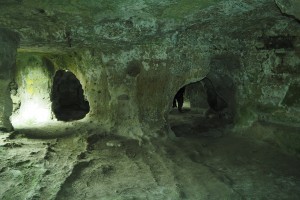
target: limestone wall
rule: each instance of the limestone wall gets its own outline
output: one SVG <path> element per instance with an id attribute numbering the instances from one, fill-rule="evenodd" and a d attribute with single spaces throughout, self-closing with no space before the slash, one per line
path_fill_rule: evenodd
<path id="1" fill-rule="evenodd" d="M 77 12 L 77 18 L 73 18 L 73 9 L 65 9 L 65 15 L 55 15 L 55 7 L 42 4 L 45 8 L 26 15 L 26 23 L 33 27 L 32 22 L 35 18 L 40 24 L 35 28 L 22 29 L 23 24 L 16 21 L 11 22 L 11 18 L 4 16 L 3 20 L 22 33 L 22 43 L 16 76 L 21 102 L 20 113 L 26 103 L 37 98 L 42 103 L 45 110 L 51 110 L 51 100 L 49 96 L 55 71 L 61 69 L 68 70 L 76 75 L 83 87 L 85 97 L 89 101 L 90 111 L 82 121 L 86 121 L 106 126 L 109 132 L 132 137 L 148 137 L 168 132 L 168 116 L 173 98 L 179 88 L 190 83 L 199 81 L 208 75 L 228 104 L 234 115 L 236 128 L 247 128 L 257 121 L 271 121 L 296 125 L 299 123 L 299 103 L 298 99 L 299 79 L 299 22 L 293 17 L 282 15 L 278 6 L 283 10 L 283 1 L 264 0 L 242 1 L 221 1 L 214 5 L 200 10 L 189 5 L 187 13 L 182 13 L 179 4 L 172 9 L 162 19 L 159 12 L 155 12 L 155 16 L 137 17 L 134 12 L 129 15 L 117 15 L 115 19 L 106 19 L 103 15 L 98 19 L 98 15 L 87 17 L 86 13 Z M 44 19 L 39 15 L 55 17 L 46 27 L 43 23 Z M 63 28 L 60 19 L 67 23 Z M 19 6 L 17 12 L 24 10 Z M 193 10 L 192 15 L 185 15 Z M 181 19 L 176 19 L 177 14 Z M 97 9 L 92 11 L 98 13 Z"/>
<path id="2" fill-rule="evenodd" d="M 14 112 L 11 118 L 13 125 L 18 127 L 27 126 L 35 126 L 37 125 L 42 126 L 44 122 L 51 120 L 52 116 L 50 96 L 51 92 L 52 83 L 52 79 L 54 75 L 54 67 L 51 62 L 44 57 L 38 54 L 26 53 L 19 53 L 17 56 L 17 66 L 14 75 L 14 81 L 16 85 L 16 92 L 11 94 L 13 100 L 14 106 Z"/>
<path id="3" fill-rule="evenodd" d="M 12 77 L 12 73 L 13 69 L 15 66 L 15 61 L 16 51 L 18 43 L 18 36 L 14 33 L 10 31 L 3 29 L 0 28 L 0 47 L 1 45 L 0 52 L 0 130 L 8 131 L 12 130 L 12 127 L 9 118 L 12 112 L 12 102 L 10 96 L 9 84 L 10 84 Z"/>
<path id="4" fill-rule="evenodd" d="M 202 55 L 194 54 L 188 51 L 184 52 L 187 62 L 182 62 L 182 53 L 178 52 L 180 48 L 175 48 L 169 44 L 156 45 L 150 44 L 141 46 L 133 46 L 128 49 L 122 49 L 112 52 L 92 51 L 88 50 L 67 55 L 45 55 L 53 62 L 55 69 L 64 68 L 70 70 L 77 76 L 83 86 L 86 97 L 90 105 L 90 111 L 85 120 L 89 120 L 92 122 L 105 124 L 111 132 L 126 136 L 137 137 L 144 137 L 153 136 L 163 129 L 163 133 L 166 134 L 168 129 L 167 117 L 170 109 L 173 97 L 177 90 L 184 85 L 191 82 L 202 79 L 209 71 L 207 59 L 202 59 Z"/>
<path id="5" fill-rule="evenodd" d="M 203 28 L 194 25 L 175 34 L 167 35 L 157 43 L 135 45 L 98 49 L 83 48 L 79 50 L 69 51 L 62 53 L 39 53 L 37 57 L 33 55 L 33 62 L 38 61 L 40 76 L 47 80 L 45 86 L 39 85 L 44 88 L 38 97 L 50 105 L 49 96 L 53 76 L 56 70 L 61 69 L 69 70 L 76 75 L 83 87 L 84 93 L 90 105 L 90 111 L 84 120 L 105 126 L 109 132 L 131 137 L 151 137 L 161 133 L 166 134 L 168 129 L 168 114 L 171 106 L 172 100 L 178 89 L 187 84 L 202 80 L 206 76 L 210 78 L 219 92 L 229 105 L 234 117 L 236 128 L 245 128 L 249 127 L 258 120 L 278 121 L 284 123 L 298 124 L 299 104 L 297 98 L 299 58 L 299 31 L 297 22 L 284 18 L 282 23 L 286 23 L 290 29 L 288 33 L 276 23 L 269 24 L 269 31 L 265 32 L 262 37 L 260 32 L 255 32 L 252 37 L 245 39 L 234 39 L 226 36 L 211 34 L 203 34 Z M 26 75 L 26 68 L 35 69 L 23 52 L 22 60 L 21 74 Z M 23 81 L 18 80 L 19 84 Z"/>
<path id="6" fill-rule="evenodd" d="M 236 88 L 237 113 L 236 124 L 247 127 L 253 122 L 258 120 L 271 121 L 278 123 L 294 124 L 296 127 L 299 122 L 299 99 L 298 95 L 300 58 L 299 51 L 299 37 L 296 37 L 291 41 L 289 36 L 282 36 L 280 32 L 278 36 L 265 36 L 265 41 L 260 48 L 249 46 L 247 51 L 241 52 L 233 52 L 232 54 L 222 53 L 212 59 L 211 73 L 225 75 L 231 78 Z M 278 40 L 292 42 L 290 46 L 274 46 L 270 47 L 267 45 L 269 41 L 274 39 Z M 261 43 L 260 39 L 251 42 L 254 43 Z M 293 31 L 291 35 L 296 34 Z"/>

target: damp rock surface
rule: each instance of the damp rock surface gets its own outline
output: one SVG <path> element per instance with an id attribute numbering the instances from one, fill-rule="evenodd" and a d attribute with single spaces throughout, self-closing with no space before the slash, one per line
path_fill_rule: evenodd
<path id="1" fill-rule="evenodd" d="M 206 131 L 199 127 L 199 114 L 186 112 L 179 114 L 174 113 L 170 116 L 172 130 L 181 136 L 174 139 L 160 140 L 156 139 L 141 144 L 136 140 L 107 134 L 90 126 L 88 134 L 83 135 L 82 131 L 86 129 L 87 125 L 69 129 L 74 134 L 63 138 L 55 139 L 40 139 L 28 138 L 28 131 L 20 131 L 12 135 L 2 134 L 0 140 L 0 176 L 1 190 L 0 195 L 2 199 L 134 199 L 218 199 L 222 198 L 231 199 L 296 199 L 300 197 L 298 188 L 300 177 L 299 170 L 300 160 L 283 152 L 266 138 L 260 142 L 256 140 L 224 133 L 216 135 L 214 127 L 207 127 Z M 191 129 L 177 129 L 178 126 L 188 126 L 192 124 Z M 256 133 L 260 132 L 261 126 L 257 126 Z M 278 131 L 280 127 L 270 130 Z M 39 130 L 30 130 L 31 133 Z M 179 118 L 182 114 L 185 118 Z"/>
<path id="2" fill-rule="evenodd" d="M 299 22 L 286 14 L 281 10 L 297 8 L 297 1 L 256 0 L 252 1 L 243 0 L 217 1 L 204 0 L 190 1 L 175 1 L 165 0 L 159 3 L 155 1 L 139 2 L 125 1 L 115 2 L 101 1 L 77 2 L 69 1 L 37 2 L 29 1 L 2 1 L 0 8 L 0 24 L 7 29 L 15 32 L 20 39 L 14 76 L 18 89 L 13 103 L 16 107 L 12 116 L 12 122 L 15 127 L 36 125 L 41 122 L 56 121 L 52 109 L 57 107 L 50 97 L 55 81 L 54 77 L 58 70 L 68 70 L 74 74 L 81 84 L 85 101 L 89 102 L 89 112 L 81 113 L 74 120 L 92 121 L 106 126 L 108 132 L 115 132 L 119 135 L 135 138 L 146 138 L 157 137 L 152 134 L 161 131 L 167 135 L 167 117 L 170 110 L 170 104 L 177 91 L 185 85 L 200 81 L 206 77 L 212 80 L 217 95 L 223 98 L 211 98 L 217 101 L 216 110 L 225 107 L 230 111 L 237 130 L 249 127 L 258 120 L 277 121 L 286 121 L 296 126 L 299 122 L 299 107 L 297 101 L 297 94 L 292 94 L 299 82 L 299 37 L 300 33 Z M 44 114 L 27 113 L 32 109 Z"/>
<path id="3" fill-rule="evenodd" d="M 299 1 L 295 0 L 289 0 L 285 1 L 281 0 L 275 0 L 278 6 L 281 10 L 282 12 L 286 14 L 294 17 L 298 20 L 300 20 L 300 15 L 298 11 L 300 9 L 300 5 Z"/>
<path id="4" fill-rule="evenodd" d="M 13 78 L 13 68 L 15 65 L 16 49 L 18 45 L 19 39 L 16 33 L 9 31 L 11 30 L 3 29 L 0 25 L 0 44 L 2 48 L 0 50 L 0 111 L 0 131 L 9 131 L 13 130 L 13 128 L 9 118 L 12 113 L 13 106 L 12 101 L 10 97 L 10 92 L 9 87 L 11 82 Z"/>
<path id="5" fill-rule="evenodd" d="M 48 0 L 38 2 L 34 0 L 0 0 L 0 199 L 175 199 L 281 199 L 299 199 L 300 111 L 299 94 L 300 76 L 300 41 L 299 4 L 297 0 L 150 0 L 146 1 L 120 0 L 113 1 L 105 0 L 98 1 Z M 172 101 L 178 90 L 186 85 L 185 103 L 181 113 L 172 108 Z M 67 71 L 73 76 L 57 78 L 57 74 Z"/>

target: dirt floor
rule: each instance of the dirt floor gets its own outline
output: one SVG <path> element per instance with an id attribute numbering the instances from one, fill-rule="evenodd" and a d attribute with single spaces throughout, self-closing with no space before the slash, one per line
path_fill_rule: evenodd
<path id="1" fill-rule="evenodd" d="M 169 120 L 172 129 L 177 137 L 165 139 L 157 138 L 139 145 L 138 141 L 106 134 L 100 130 L 94 129 L 88 129 L 82 125 L 62 127 L 58 130 L 49 129 L 48 131 L 54 131 L 54 137 L 60 131 L 66 132 L 66 137 L 56 139 L 46 138 L 42 139 L 32 138 L 39 131 L 46 130 L 20 130 L 10 134 L 0 134 L 0 199 L 9 200 L 34 199 L 81 200 L 91 199 L 126 200 L 133 199 L 174 200 L 187 199 L 191 200 L 248 199 L 274 200 L 293 199 L 300 199 L 300 159 L 294 156 L 283 153 L 280 149 L 268 143 L 244 137 L 238 137 L 227 132 L 223 122 L 210 118 L 204 118 L 203 113 L 186 110 L 182 113 L 173 110 L 170 114 Z M 31 131 L 36 133 L 30 135 Z"/>

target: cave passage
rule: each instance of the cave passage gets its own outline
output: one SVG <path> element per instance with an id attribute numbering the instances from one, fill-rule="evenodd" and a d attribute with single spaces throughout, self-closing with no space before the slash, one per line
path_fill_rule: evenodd
<path id="1" fill-rule="evenodd" d="M 225 100 L 220 94 L 220 93 L 211 80 L 206 77 L 200 81 L 188 84 L 178 90 L 173 100 L 173 108 L 169 114 L 169 120 L 170 126 L 173 131 L 177 137 L 196 137 L 200 136 L 213 137 L 217 137 L 222 135 L 221 129 L 223 129 L 229 122 L 224 115 L 223 112 L 228 106 L 227 102 Z M 182 108 L 178 107 L 182 105 Z"/>
<path id="2" fill-rule="evenodd" d="M 88 113 L 90 109 L 88 101 L 85 100 L 84 93 L 82 87 L 79 81 L 76 77 L 71 71 L 60 70 L 56 72 L 53 80 L 53 84 L 51 97 L 52 103 L 52 110 L 56 117 L 60 121 L 67 121 L 78 120 L 84 118 L 87 113 Z"/>

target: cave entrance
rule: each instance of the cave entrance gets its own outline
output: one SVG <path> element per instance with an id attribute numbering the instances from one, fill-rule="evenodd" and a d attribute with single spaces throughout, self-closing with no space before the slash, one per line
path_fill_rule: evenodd
<path id="1" fill-rule="evenodd" d="M 202 81 L 198 81 L 198 82 L 191 83 L 184 86 L 179 89 L 174 96 L 172 105 L 172 109 L 171 113 L 178 113 L 197 112 L 201 112 L 201 110 L 206 110 L 210 107 L 209 106 L 207 102 L 207 97 L 206 92 L 203 86 L 203 82 Z"/>
<path id="2" fill-rule="evenodd" d="M 177 137 L 211 136 L 215 137 L 221 135 L 224 128 L 226 126 L 232 122 L 232 119 L 227 112 L 229 106 L 226 99 L 223 95 L 224 91 L 219 87 L 213 81 L 206 77 L 200 81 L 196 82 L 186 85 L 178 90 L 174 97 L 171 110 L 169 114 L 169 120 L 170 126 L 173 131 Z"/>
<path id="3" fill-rule="evenodd" d="M 53 81 L 52 93 L 51 94 L 52 106 L 52 110 L 56 117 L 60 121 L 70 121 L 82 119 L 86 116 L 90 109 L 89 104 L 87 100 L 85 100 L 84 93 L 82 86 L 80 82 L 72 72 L 63 70 L 58 70 L 55 74 Z"/>

